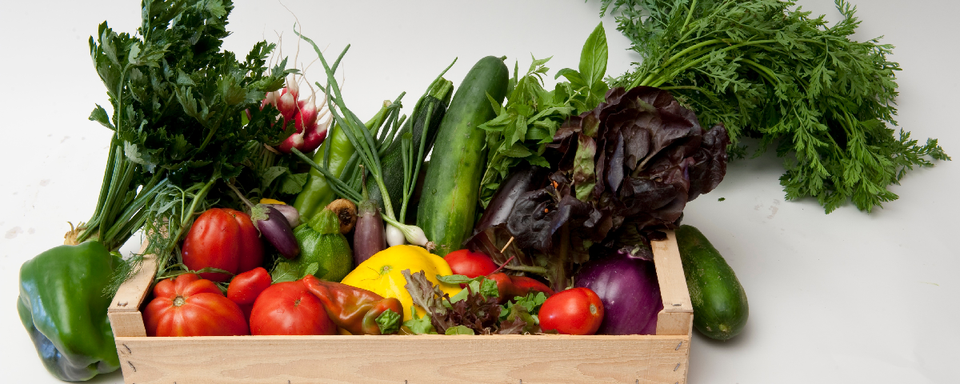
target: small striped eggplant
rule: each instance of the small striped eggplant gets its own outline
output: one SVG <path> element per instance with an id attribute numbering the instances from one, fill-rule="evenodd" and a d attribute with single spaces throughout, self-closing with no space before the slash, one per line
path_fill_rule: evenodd
<path id="1" fill-rule="evenodd" d="M 356 265 L 358 265 L 376 253 L 386 248 L 386 244 L 384 222 L 380 212 L 379 206 L 373 201 L 368 199 L 360 203 L 358 210 L 358 218 L 354 229 L 353 248 L 354 258 Z"/>
<path id="2" fill-rule="evenodd" d="M 291 228 L 295 228 L 301 224 L 301 218 L 298 210 L 294 207 L 290 205 L 282 204 L 266 204 L 260 203 L 273 208 L 281 212 L 287 220 Z"/>
<path id="3" fill-rule="evenodd" d="M 284 257 L 288 259 L 294 258 L 300 254 L 300 247 L 294 235 L 293 230 L 286 216 L 279 210 L 270 205 L 264 204 L 257 204 L 251 208 L 251 219 L 264 238 Z"/>

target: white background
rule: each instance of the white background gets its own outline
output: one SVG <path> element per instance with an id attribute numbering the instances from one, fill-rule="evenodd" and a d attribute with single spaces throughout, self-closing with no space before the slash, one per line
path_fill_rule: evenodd
<path id="1" fill-rule="evenodd" d="M 721 344 L 695 335 L 690 356 L 689 383 L 960 383 L 956 372 L 960 289 L 957 235 L 959 164 L 946 162 L 910 173 L 893 191 L 901 197 L 868 215 L 848 205 L 828 215 L 812 200 L 785 202 L 778 178 L 783 171 L 778 160 L 770 156 L 733 163 L 719 189 L 687 205 L 685 222 L 699 227 L 733 266 L 749 296 L 751 315 L 746 330 L 734 340 Z M 133 33 L 140 22 L 138 1 L 88 0 L 65 2 L 8 2 L 0 14 L 3 91 L 0 95 L 2 208 L 0 212 L 0 320 L 4 343 L 0 357 L 0 381 L 16 383 L 57 383 L 44 369 L 16 315 L 17 276 L 20 263 L 61 242 L 68 223 L 89 219 L 99 190 L 110 131 L 86 119 L 95 103 L 108 104 L 104 89 L 90 62 L 87 40 L 105 19 L 114 30 Z M 283 55 L 294 57 L 297 48 L 292 29 L 297 16 L 305 33 L 334 56 L 347 44 L 353 44 L 343 63 L 346 100 L 360 117 L 373 113 L 382 99 L 392 99 L 405 90 L 410 101 L 455 57 L 460 59 L 446 77 L 457 84 L 476 60 L 485 55 L 504 55 L 525 70 L 531 59 L 552 56 L 551 71 L 577 66 L 581 45 L 600 20 L 597 0 L 481 1 L 297 1 L 245 0 L 236 3 L 225 48 L 244 56 L 255 41 L 283 39 Z M 956 114 L 960 99 L 955 17 L 960 11 L 960 3 L 943 0 L 853 0 L 862 22 L 857 39 L 884 36 L 881 41 L 895 45 L 893 60 L 901 63 L 898 122 L 919 140 L 936 136 L 949 154 L 960 157 L 960 136 Z M 635 59 L 611 17 L 602 18 L 610 44 L 609 74 L 623 73 Z M 800 5 L 835 22 L 840 17 L 830 0 L 802 0 Z M 304 44 L 297 57 L 297 66 L 310 66 L 316 55 Z M 323 80 L 318 62 L 306 70 L 309 81 Z M 94 379 L 98 383 L 122 383 L 119 372 Z"/>

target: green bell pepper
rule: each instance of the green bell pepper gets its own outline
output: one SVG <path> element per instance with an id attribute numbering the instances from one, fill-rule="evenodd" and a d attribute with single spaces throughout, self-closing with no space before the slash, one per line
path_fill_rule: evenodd
<path id="1" fill-rule="evenodd" d="M 51 374 L 64 381 L 86 381 L 99 374 L 113 372 L 119 368 L 119 359 L 112 330 L 106 313 L 112 299 L 104 294 L 104 289 L 109 283 L 112 275 L 122 260 L 98 241 L 88 241 L 77 245 L 63 245 L 48 250 L 25 262 L 20 268 L 18 310 L 22 323 L 29 334 L 45 367 Z"/>

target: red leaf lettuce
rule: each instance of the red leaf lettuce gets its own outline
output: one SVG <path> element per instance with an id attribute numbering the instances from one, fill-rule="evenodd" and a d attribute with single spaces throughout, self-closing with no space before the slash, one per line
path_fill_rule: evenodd
<path id="1" fill-rule="evenodd" d="M 489 244 L 504 244 L 508 238 L 513 237 L 513 253 L 523 253 L 512 262 L 526 265 L 531 272 L 539 266 L 556 290 L 569 286 L 572 266 L 588 261 L 592 246 L 623 251 L 642 257 L 649 253 L 649 240 L 662 237 L 662 230 L 675 228 L 679 223 L 686 203 L 712 190 L 721 182 L 726 172 L 728 136 L 722 123 L 704 131 L 694 112 L 681 106 L 668 91 L 650 87 L 637 87 L 627 91 L 619 87 L 608 91 L 605 100 L 592 110 L 568 119 L 557 131 L 545 154 L 551 166 L 542 188 L 529 190 L 519 195 L 505 220 L 479 228 L 467 244 L 472 247 L 485 243 L 485 250 L 501 261 L 506 258 L 491 251 Z M 491 201 L 487 210 L 499 208 L 496 201 Z"/>

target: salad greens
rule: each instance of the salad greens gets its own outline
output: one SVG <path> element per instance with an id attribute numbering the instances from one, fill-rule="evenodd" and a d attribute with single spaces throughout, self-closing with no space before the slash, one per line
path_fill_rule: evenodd
<path id="1" fill-rule="evenodd" d="M 499 301 L 499 292 L 496 281 L 485 276 L 471 278 L 461 275 L 436 276 L 444 283 L 465 285 L 464 289 L 452 297 L 427 279 L 423 270 L 412 274 L 410 270 L 402 271 L 406 281 L 404 286 L 411 295 L 413 302 L 425 310 L 423 317 L 418 315 L 416 307 L 412 307 L 414 317 L 403 324 L 415 334 L 440 333 L 448 335 L 459 334 L 511 334 L 540 333 L 539 322 L 536 314 L 547 297 L 543 292 L 532 293 L 501 305 Z"/>
<path id="2" fill-rule="evenodd" d="M 894 48 L 875 39 L 859 42 L 851 39 L 860 22 L 855 16 L 855 7 L 845 0 L 835 0 L 843 19 L 829 27 L 823 16 L 812 18 L 792 1 L 778 0 L 733 1 L 729 0 L 602 0 L 601 14 L 615 13 L 619 31 L 632 41 L 632 49 L 643 58 L 630 71 L 613 80 L 611 85 L 624 87 L 653 86 L 667 90 L 695 111 L 706 126 L 722 122 L 730 132 L 732 154 L 743 156 L 748 151 L 744 138 L 759 138 L 757 155 L 773 145 L 787 170 L 780 179 L 788 200 L 815 197 L 828 213 L 849 201 L 865 212 L 899 197 L 887 188 L 899 182 L 909 169 L 934 165 L 929 159 L 950 160 L 934 138 L 921 145 L 905 131 L 894 132 L 897 88 L 895 74 L 901 67 L 887 58 Z"/>

